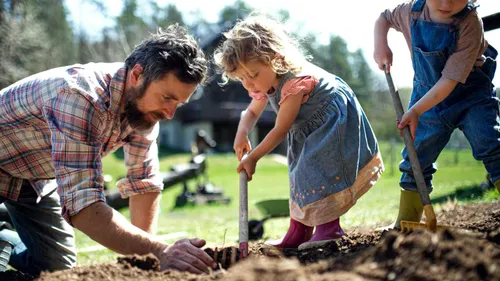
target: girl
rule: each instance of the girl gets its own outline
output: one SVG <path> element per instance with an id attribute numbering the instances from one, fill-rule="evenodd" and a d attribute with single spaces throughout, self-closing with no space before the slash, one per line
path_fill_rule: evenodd
<path id="1" fill-rule="evenodd" d="M 392 63 L 392 52 L 388 45 L 387 38 L 388 31 L 391 27 L 403 33 L 411 52 L 414 71 L 414 85 L 408 112 L 404 114 L 397 128 L 401 129 L 408 125 L 414 139 L 416 149 L 427 187 L 432 190 L 431 180 L 437 169 L 435 162 L 440 153 L 448 142 L 453 131 L 457 128 L 463 131 L 472 148 L 474 157 L 483 162 L 496 187 L 500 190 L 500 141 L 499 104 L 492 81 L 495 72 L 497 51 L 485 41 L 482 23 L 476 11 L 476 5 L 466 0 L 419 0 L 402 3 L 392 10 L 387 10 L 380 16 L 375 25 L 375 41 L 374 58 L 381 70 L 385 64 L 388 72 Z M 393 227 L 398 228 L 401 220 L 420 221 L 424 209 L 418 193 L 406 149 L 402 151 L 403 160 L 400 165 L 402 176 L 400 182 L 401 190 L 399 214 Z"/>
<path id="2" fill-rule="evenodd" d="M 262 16 L 250 16 L 246 20 L 238 22 L 230 31 L 224 34 L 226 39 L 215 53 L 216 64 L 222 68 L 224 84 L 230 79 L 239 80 L 252 97 L 251 105 L 243 112 L 234 142 L 235 153 L 241 162 L 236 171 L 245 170 L 250 181 L 255 171 L 258 160 L 271 151 L 286 137 L 288 142 L 288 157 L 290 188 L 290 226 L 285 236 L 277 241 L 268 241 L 267 244 L 282 248 L 296 248 L 303 249 L 322 245 L 330 241 L 340 238 L 344 233 L 339 223 L 339 217 L 348 211 L 355 203 L 358 198 L 371 188 L 382 172 L 383 166 L 376 138 L 364 113 L 354 94 L 347 84 L 338 77 L 308 63 L 300 53 L 295 43 L 277 22 Z M 252 150 L 247 136 L 264 110 L 268 102 L 277 114 L 276 124 L 259 145 Z M 243 155 L 248 152 L 247 157 L 241 160 Z"/>

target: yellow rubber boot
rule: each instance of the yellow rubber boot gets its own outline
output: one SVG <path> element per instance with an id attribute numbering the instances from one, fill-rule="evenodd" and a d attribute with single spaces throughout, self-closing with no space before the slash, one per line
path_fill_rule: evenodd
<path id="1" fill-rule="evenodd" d="M 401 227 L 400 222 L 403 221 L 407 221 L 420 222 L 423 212 L 423 207 L 420 196 L 418 192 L 412 191 L 401 190 L 400 199 L 400 203 L 398 217 L 395 223 L 394 228 L 400 231 Z"/>
<path id="2" fill-rule="evenodd" d="M 401 230 L 401 226 L 400 223 L 402 220 L 407 221 L 412 221 L 419 222 L 423 213 L 423 206 L 418 192 L 408 191 L 402 189 L 400 195 L 400 200 L 399 211 L 397 220 L 393 223 L 389 225 L 380 227 L 375 229 L 375 231 L 388 231 L 394 229 Z"/>
<path id="3" fill-rule="evenodd" d="M 500 180 L 497 180 L 494 184 L 494 185 L 499 193 L 500 193 Z"/>

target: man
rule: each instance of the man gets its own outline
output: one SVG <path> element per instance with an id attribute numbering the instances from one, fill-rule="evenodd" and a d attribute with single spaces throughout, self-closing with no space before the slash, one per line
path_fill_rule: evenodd
<path id="1" fill-rule="evenodd" d="M 77 261 L 72 225 L 99 243 L 120 254 L 153 254 L 160 259 L 162 269 L 169 268 L 197 273 L 205 272 L 216 265 L 201 248 L 206 242 L 200 239 L 184 239 L 170 245 L 154 239 L 161 193 L 163 186 L 160 176 L 156 141 L 160 120 L 173 117 L 177 107 L 188 99 L 205 77 L 207 69 L 207 62 L 200 48 L 183 27 L 172 25 L 139 44 L 123 63 L 76 65 L 49 70 L 24 79 L 0 91 L 0 201 L 7 206 L 17 233 L 5 228 L 0 231 L 0 240 L 7 241 L 14 245 L 9 264 L 18 270 L 36 275 L 45 270 L 59 270 L 73 267 Z M 122 146 L 124 147 L 127 177 L 117 183 L 122 196 L 130 197 L 130 223 L 105 203 L 101 158 Z"/>

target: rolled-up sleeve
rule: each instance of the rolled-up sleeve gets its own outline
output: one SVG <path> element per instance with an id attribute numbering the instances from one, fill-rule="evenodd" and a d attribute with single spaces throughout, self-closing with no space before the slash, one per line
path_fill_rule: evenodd
<path id="1" fill-rule="evenodd" d="M 65 220 L 71 224 L 71 217 L 93 203 L 100 201 L 106 202 L 103 190 L 103 182 L 101 158 L 102 141 L 100 139 L 101 132 L 99 128 L 103 119 L 102 114 L 84 95 L 67 90 L 61 90 L 58 96 L 45 103 L 43 110 L 51 132 L 52 155 L 62 210 L 62 214 Z"/>
<path id="2" fill-rule="evenodd" d="M 159 172 L 159 168 L 158 149 L 156 141 L 159 133 L 159 124 L 156 124 L 151 130 L 150 132 L 142 133 L 136 132 L 129 136 L 129 141 L 124 147 L 125 161 L 125 165 L 127 169 L 127 174 L 126 178 L 120 180 L 117 184 L 117 186 L 123 198 L 124 198 L 137 194 L 142 194 L 150 192 L 160 192 L 163 188 L 162 178 Z"/>

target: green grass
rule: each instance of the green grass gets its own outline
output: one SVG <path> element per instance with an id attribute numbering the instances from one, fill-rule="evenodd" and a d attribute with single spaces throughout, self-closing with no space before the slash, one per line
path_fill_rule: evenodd
<path id="1" fill-rule="evenodd" d="M 180 184 L 163 191 L 158 235 L 177 232 L 186 232 L 188 237 L 198 237 L 206 239 L 210 246 L 237 245 L 238 233 L 238 192 L 239 178 L 236 172 L 237 161 L 233 154 L 208 155 L 208 169 L 209 179 L 214 185 L 224 187 L 224 194 L 232 199 L 229 205 L 221 205 L 191 206 L 174 209 L 175 199 L 182 189 Z M 463 150 L 457 154 L 451 150 L 445 150 L 438 160 L 439 171 L 435 174 L 434 183 L 435 188 L 431 196 L 435 208 L 439 208 L 439 204 L 455 198 L 462 204 L 480 201 L 491 201 L 500 199 L 500 195 L 494 190 L 484 191 L 478 187 L 485 179 L 486 173 L 481 163 L 473 159 L 470 150 Z M 396 217 L 399 201 L 399 191 L 398 182 L 400 174 L 397 167 L 399 161 L 402 144 L 398 144 L 392 151 L 394 156 L 391 164 L 390 143 L 382 143 L 381 150 L 386 169 L 381 178 L 371 190 L 361 198 L 353 208 L 341 218 L 342 225 L 347 228 L 358 226 L 375 226 L 392 220 Z M 288 184 L 287 167 L 274 161 L 270 155 L 258 162 L 257 171 L 249 185 L 249 219 L 259 219 L 263 217 L 253 204 L 257 200 L 288 197 Z M 114 261 L 117 255 L 109 250 L 103 250 L 78 254 L 79 265 Z M 123 176 L 125 171 L 121 154 L 114 154 L 103 159 L 104 172 L 112 175 L 115 180 Z M 288 218 L 275 218 L 265 222 L 265 237 L 276 238 L 284 234 L 288 226 Z M 187 162 L 191 156 L 184 154 L 175 154 L 161 158 L 161 169 L 165 171 L 174 164 Z M 76 231 L 77 246 L 79 249 L 96 245 L 96 243 L 80 232 Z M 191 191 L 194 187 L 194 182 L 190 182 Z M 128 210 L 121 212 L 128 217 Z M 166 242 L 174 242 L 175 239 Z"/>

